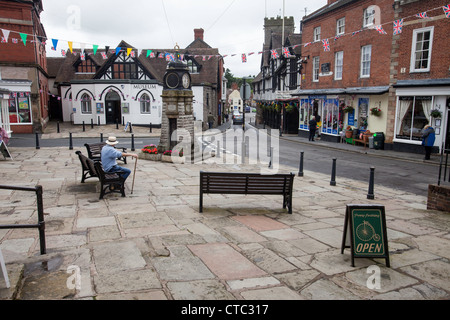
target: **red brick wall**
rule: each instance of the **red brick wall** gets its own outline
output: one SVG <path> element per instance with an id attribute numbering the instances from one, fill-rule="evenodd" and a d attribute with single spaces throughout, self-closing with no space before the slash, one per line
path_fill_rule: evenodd
<path id="1" fill-rule="evenodd" d="M 450 212 L 450 187 L 447 186 L 429 185 L 428 196 L 427 209 L 432 210 L 436 210 L 441 211 Z"/>
<path id="2" fill-rule="evenodd" d="M 352 37 L 351 32 L 363 29 L 363 10 L 371 5 L 377 5 L 382 11 L 380 24 L 392 21 L 394 13 L 391 0 L 371 1 L 363 0 L 355 2 L 332 11 L 320 17 L 305 22 L 303 26 L 302 43 L 313 42 L 314 28 L 321 26 L 321 40 L 329 38 L 330 52 L 324 52 L 322 42 L 317 42 L 303 48 L 302 56 L 310 56 L 306 68 L 301 72 L 306 73 L 302 83 L 304 89 L 357 87 L 372 86 L 384 86 L 389 84 L 390 55 L 392 40 L 392 25 L 383 26 L 388 35 L 382 35 L 374 30 L 366 29 Z M 331 63 L 331 69 L 334 74 L 335 53 L 339 51 L 344 51 L 343 80 L 334 80 L 334 75 L 319 78 L 319 82 L 312 82 L 313 66 L 313 56 L 320 56 L 320 64 Z M 371 76 L 367 78 L 360 78 L 361 46 L 372 44 Z M 337 20 L 345 16 L 345 35 L 334 41 Z"/>

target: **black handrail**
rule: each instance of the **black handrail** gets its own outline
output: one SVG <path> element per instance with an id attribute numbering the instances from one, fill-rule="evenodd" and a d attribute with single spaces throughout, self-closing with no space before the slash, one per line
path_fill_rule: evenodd
<path id="1" fill-rule="evenodd" d="M 39 230 L 40 244 L 40 249 L 41 255 L 46 254 L 45 229 L 44 213 L 43 204 L 43 190 L 42 186 L 37 186 L 33 188 L 31 187 L 26 187 L 4 186 L 0 185 L 0 189 L 7 190 L 12 190 L 30 192 L 35 192 L 37 197 L 38 223 L 33 225 L 0 225 L 0 229 L 28 229 L 35 228 Z"/>
<path id="2" fill-rule="evenodd" d="M 441 182 L 450 182 L 450 171 L 447 177 L 447 174 L 449 166 L 449 161 L 448 163 L 449 157 L 450 149 L 445 149 L 443 145 L 442 147 L 439 172 L 438 185 L 439 187 L 441 184 Z M 445 157 L 445 162 L 444 160 Z"/>

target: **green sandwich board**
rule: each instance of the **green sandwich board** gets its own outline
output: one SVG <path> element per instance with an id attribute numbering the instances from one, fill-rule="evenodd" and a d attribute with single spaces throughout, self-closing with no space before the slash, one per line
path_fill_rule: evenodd
<path id="1" fill-rule="evenodd" d="M 346 209 L 343 238 L 341 250 L 342 255 L 345 248 L 351 247 L 352 265 L 354 267 L 354 258 L 384 258 L 386 261 L 386 266 L 390 267 L 387 235 L 386 232 L 385 207 L 380 205 L 371 205 L 349 204 Z M 349 238 L 350 244 L 347 238 Z"/>

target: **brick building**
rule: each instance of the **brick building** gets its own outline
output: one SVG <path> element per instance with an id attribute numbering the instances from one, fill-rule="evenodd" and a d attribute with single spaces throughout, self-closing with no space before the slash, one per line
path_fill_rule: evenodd
<path id="1" fill-rule="evenodd" d="M 10 128 L 14 133 L 31 133 L 42 130 L 46 125 L 49 119 L 48 112 L 48 81 L 45 45 L 46 34 L 43 26 L 40 21 L 40 15 L 43 10 L 42 0 L 24 1 L 14 1 L 0 0 L 0 88 L 9 91 L 8 114 L 2 116 L 2 122 L 9 122 Z"/>

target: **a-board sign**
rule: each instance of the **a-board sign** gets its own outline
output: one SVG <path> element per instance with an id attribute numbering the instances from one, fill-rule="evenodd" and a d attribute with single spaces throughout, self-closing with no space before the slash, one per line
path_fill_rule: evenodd
<path id="1" fill-rule="evenodd" d="M 354 268 L 354 258 L 384 258 L 386 261 L 386 266 L 390 267 L 387 233 L 386 230 L 385 207 L 381 205 L 348 204 L 346 210 L 343 237 L 341 252 L 342 255 L 345 248 L 351 247 L 352 265 Z"/>
<path id="2" fill-rule="evenodd" d="M 1 142 L 0 140 L 0 152 L 4 157 L 5 159 L 8 158 L 12 159 L 12 157 L 7 147 L 2 140 Z"/>

